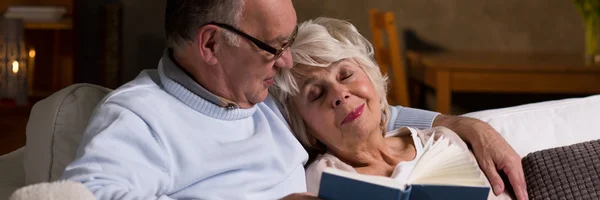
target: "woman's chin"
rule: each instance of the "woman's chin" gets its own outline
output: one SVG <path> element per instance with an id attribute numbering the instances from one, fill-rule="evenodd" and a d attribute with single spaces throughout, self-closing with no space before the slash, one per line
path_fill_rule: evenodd
<path id="1" fill-rule="evenodd" d="M 341 129 L 342 127 L 342 132 L 346 134 L 354 134 L 360 137 L 365 137 L 374 132 L 380 132 L 380 130 L 378 130 L 378 125 L 373 123 L 371 120 L 371 122 L 358 119 L 351 121 L 350 123 L 342 124 Z"/>

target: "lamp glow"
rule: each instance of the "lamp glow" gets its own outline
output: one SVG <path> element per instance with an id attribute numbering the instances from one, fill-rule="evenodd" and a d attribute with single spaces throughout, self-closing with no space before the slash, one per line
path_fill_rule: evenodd
<path id="1" fill-rule="evenodd" d="M 18 61 L 13 61 L 12 64 L 12 72 L 15 74 L 17 74 L 19 70 L 19 65 Z"/>

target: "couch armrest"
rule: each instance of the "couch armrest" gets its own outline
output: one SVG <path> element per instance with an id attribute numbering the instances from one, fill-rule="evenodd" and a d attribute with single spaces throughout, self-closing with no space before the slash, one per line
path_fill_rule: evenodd
<path id="1" fill-rule="evenodd" d="M 0 156 L 0 199 L 8 199 L 11 194 L 16 190 L 21 187 L 25 186 L 25 178 L 24 174 L 23 161 L 24 147 L 7 154 Z"/>
<path id="2" fill-rule="evenodd" d="M 600 95 L 594 95 L 583 98 L 575 98 L 535 103 L 505 108 L 488 110 L 465 114 L 464 116 L 476 118 L 488 123 L 500 133 L 522 158 L 529 153 L 545 149 L 569 145 L 592 140 L 600 139 L 600 123 L 598 123 L 598 113 L 600 113 Z"/>

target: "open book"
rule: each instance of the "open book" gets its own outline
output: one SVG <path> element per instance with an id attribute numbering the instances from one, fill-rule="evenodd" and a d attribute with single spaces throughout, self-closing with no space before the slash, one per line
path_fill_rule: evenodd
<path id="1" fill-rule="evenodd" d="M 448 138 L 442 137 L 435 142 L 432 136 L 427 142 L 420 157 L 416 161 L 415 165 L 406 182 L 402 183 L 389 177 L 366 175 L 342 171 L 334 168 L 326 168 L 322 175 L 318 196 L 322 199 L 330 200 L 375 199 L 385 200 L 424 199 L 443 199 L 447 200 L 460 199 L 487 199 L 490 189 L 487 180 L 469 151 L 451 142 Z"/>

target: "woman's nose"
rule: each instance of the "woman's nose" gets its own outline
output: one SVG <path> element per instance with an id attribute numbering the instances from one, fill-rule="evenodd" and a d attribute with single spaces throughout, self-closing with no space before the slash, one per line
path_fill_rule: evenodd
<path id="1" fill-rule="evenodd" d="M 337 107 L 341 105 L 346 103 L 350 96 L 348 92 L 340 92 L 342 93 L 337 93 L 334 98 L 332 104 L 333 102 L 333 107 Z"/>

